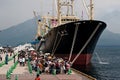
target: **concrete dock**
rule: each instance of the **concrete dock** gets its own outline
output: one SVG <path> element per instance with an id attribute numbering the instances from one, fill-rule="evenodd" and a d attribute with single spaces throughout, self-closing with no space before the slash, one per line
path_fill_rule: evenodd
<path id="1" fill-rule="evenodd" d="M 55 75 L 42 73 L 40 76 L 41 80 L 96 80 L 96 79 L 92 77 L 77 70 L 73 69 L 72 68 L 72 73 L 68 75 L 69 74 L 59 74 Z M 29 73 L 27 64 L 24 66 L 20 66 L 19 63 L 15 69 L 14 70 L 12 74 L 11 72 L 11 79 L 8 80 L 16 80 L 15 79 L 17 75 L 17 80 L 34 80 L 36 76 L 36 72 L 34 72 L 31 74 Z M 13 64 L 13 60 L 12 60 L 10 61 L 9 61 L 8 65 L 4 65 L 1 67 L 0 68 L 0 80 L 7 80 L 6 78 L 6 74 L 8 70 Z"/>
<path id="2" fill-rule="evenodd" d="M 94 78 L 90 78 L 86 76 L 79 74 L 73 74 L 69 75 L 65 74 L 51 75 L 45 74 L 41 74 L 40 76 L 41 80 L 97 80 Z M 36 74 L 13 74 L 15 75 L 11 75 L 11 79 L 9 80 L 15 80 L 16 75 L 17 75 L 18 79 L 19 80 L 34 80 L 36 75 Z M 0 75 L 0 80 L 7 80 L 5 75 Z"/>
<path id="3" fill-rule="evenodd" d="M 74 69 L 73 69 L 71 74 L 70 75 L 66 74 L 59 74 L 55 75 L 47 74 L 44 73 L 40 75 L 41 80 L 96 80 L 96 79 L 88 75 L 78 71 Z M 23 67 L 22 67 L 18 65 L 17 66 L 17 67 L 13 72 L 11 75 L 11 79 L 9 80 L 15 80 L 15 79 L 17 75 L 18 80 L 34 80 L 36 76 L 36 73 L 34 72 L 31 74 L 29 73 L 27 69 L 29 68 L 27 66 Z M 6 77 L 7 76 L 3 73 L 4 74 L 0 74 L 0 80 L 7 80 Z"/>

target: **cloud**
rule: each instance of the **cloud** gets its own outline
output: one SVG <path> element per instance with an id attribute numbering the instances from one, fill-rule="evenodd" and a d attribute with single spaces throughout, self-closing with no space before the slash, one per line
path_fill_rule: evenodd
<path id="1" fill-rule="evenodd" d="M 39 14 L 48 14 L 46 13 L 51 12 L 52 15 L 52 10 L 53 6 L 52 5 L 54 0 L 0 0 L 0 29 L 2 29 L 7 28 L 11 26 L 16 25 L 25 21 L 34 17 L 33 12 L 34 9 L 36 11 L 39 12 Z M 100 18 L 107 14 L 115 10 L 119 10 L 120 4 L 120 0 L 94 0 L 95 9 L 94 14 L 95 12 L 95 19 L 102 19 Z M 82 9 L 78 7 L 82 5 L 81 3 L 80 5 L 80 0 L 75 0 L 77 5 L 76 7 L 77 7 L 75 11 L 75 15 L 76 13 L 79 17 L 81 14 Z M 90 0 L 86 0 L 88 1 Z"/>

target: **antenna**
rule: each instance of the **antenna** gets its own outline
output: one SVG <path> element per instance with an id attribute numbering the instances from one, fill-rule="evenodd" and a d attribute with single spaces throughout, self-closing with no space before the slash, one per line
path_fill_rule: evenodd
<path id="1" fill-rule="evenodd" d="M 34 16 L 36 20 L 37 26 L 38 24 L 37 30 L 37 34 L 36 32 L 35 40 L 39 35 L 40 37 L 40 28 L 37 16 L 35 11 L 33 11 Z"/>
<path id="2" fill-rule="evenodd" d="M 37 22 L 38 20 L 38 19 L 35 11 L 33 11 L 34 16 L 36 20 Z"/>
<path id="3" fill-rule="evenodd" d="M 57 1 L 58 13 L 57 12 L 58 20 L 58 25 L 62 24 L 61 23 L 61 5 L 60 0 Z"/>

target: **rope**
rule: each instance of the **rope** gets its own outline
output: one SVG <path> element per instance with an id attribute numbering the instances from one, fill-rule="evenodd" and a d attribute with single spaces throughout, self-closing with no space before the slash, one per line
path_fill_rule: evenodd
<path id="1" fill-rule="evenodd" d="M 98 59 L 99 63 L 102 62 L 98 54 L 97 53 L 96 51 L 95 53 Z"/>
<path id="2" fill-rule="evenodd" d="M 74 46 L 77 34 L 78 29 L 78 25 L 80 24 L 76 24 L 74 35 L 74 36 L 71 49 L 69 57 L 69 62 L 71 59 L 71 58 Z"/>
<path id="3" fill-rule="evenodd" d="M 91 40 L 92 38 L 95 34 L 101 24 L 102 23 L 99 23 L 91 35 L 86 42 L 82 48 L 76 56 L 71 63 L 72 65 L 74 63 L 81 53 Z"/>
<path id="4" fill-rule="evenodd" d="M 44 42 L 45 41 L 43 37 L 42 37 L 38 44 L 37 48 L 36 49 L 38 52 L 39 50 L 39 49 L 42 44 L 42 42 Z"/>
<path id="5" fill-rule="evenodd" d="M 85 0 L 82 0 L 83 6 L 84 7 L 87 14 L 88 18 L 90 18 L 89 11 L 89 7 L 88 9 L 87 4 Z"/>
<path id="6" fill-rule="evenodd" d="M 41 41 L 39 41 L 38 46 L 37 45 L 36 49 L 38 52 L 41 42 Z"/>
<path id="7" fill-rule="evenodd" d="M 65 26 L 63 34 L 61 31 L 61 33 L 58 31 L 54 45 L 52 52 L 52 54 L 53 56 L 58 46 L 59 45 L 62 38 L 62 36 L 67 35 L 65 32 L 66 30 L 66 26 Z M 60 38 L 57 44 L 57 45 L 56 45 L 57 39 L 59 33 L 61 37 Z M 55 44 L 56 46 L 55 48 Z"/>
<path id="8" fill-rule="evenodd" d="M 65 36 L 63 34 L 59 35 L 61 36 L 53 52 L 52 54 L 53 56 L 55 52 L 62 38 L 62 36 Z M 59 34 L 59 33 L 58 32 L 58 34 Z"/>
<path id="9" fill-rule="evenodd" d="M 57 38 L 59 33 L 57 33 L 55 40 L 55 41 L 52 51 L 52 55 L 53 53 L 54 49 L 55 51 L 55 47 L 57 40 Z"/>

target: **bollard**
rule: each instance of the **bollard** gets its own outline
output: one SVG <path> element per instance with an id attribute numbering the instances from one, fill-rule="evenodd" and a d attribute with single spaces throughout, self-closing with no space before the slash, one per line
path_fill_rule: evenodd
<path id="1" fill-rule="evenodd" d="M 6 79 L 10 79 L 10 74 L 8 70 L 6 74 Z"/>
<path id="2" fill-rule="evenodd" d="M 70 68 L 70 73 L 72 73 L 72 70 Z"/>
<path id="3" fill-rule="evenodd" d="M 2 64 L 0 64 L 0 67 L 2 67 Z"/>
<path id="4" fill-rule="evenodd" d="M 7 70 L 6 76 L 6 80 L 8 78 L 9 72 Z"/>
<path id="5" fill-rule="evenodd" d="M 41 68 L 37 68 L 37 74 L 41 74 L 42 73 L 40 69 Z"/>
<path id="6" fill-rule="evenodd" d="M 39 69 L 37 67 L 37 74 L 39 74 Z"/>
<path id="7" fill-rule="evenodd" d="M 10 67 L 9 72 L 10 75 L 12 71 L 12 70 Z"/>
<path id="8" fill-rule="evenodd" d="M 53 75 L 56 75 L 56 69 L 53 69 Z"/>
<path id="9" fill-rule="evenodd" d="M 28 58 L 28 68 L 30 73 L 32 73 L 32 67 L 30 63 L 30 60 Z"/>
<path id="10" fill-rule="evenodd" d="M 70 68 L 68 71 L 68 75 L 70 75 L 72 72 Z"/>
<path id="11" fill-rule="evenodd" d="M 15 79 L 16 80 L 18 80 L 18 76 L 16 74 Z"/>

